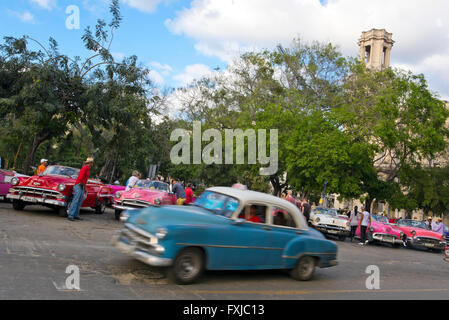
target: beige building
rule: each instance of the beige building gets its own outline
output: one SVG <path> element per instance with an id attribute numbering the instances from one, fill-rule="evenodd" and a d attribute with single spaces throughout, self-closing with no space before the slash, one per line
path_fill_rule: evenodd
<path id="1" fill-rule="evenodd" d="M 379 71 L 389 67 L 390 63 L 391 52 L 394 42 L 392 39 L 392 34 L 383 29 L 373 29 L 368 31 L 363 32 L 358 42 L 360 49 L 360 58 L 367 66 L 371 70 Z M 391 218 L 407 217 L 405 210 L 392 210 L 388 203 L 380 203 L 374 200 L 369 211 L 373 213 L 383 213 Z M 334 207 L 340 209 L 351 209 L 355 206 L 361 207 L 363 204 L 357 199 L 338 201 L 337 196 L 332 194 Z M 424 163 L 424 165 L 443 165 L 447 164 L 448 160 L 449 151 L 440 155 L 434 159 L 427 159 L 428 163 Z M 379 170 L 380 176 L 385 175 L 391 162 L 391 159 L 379 157 L 383 160 L 376 164 Z M 413 218 L 421 220 L 425 218 L 423 212 L 420 210 L 413 212 Z M 446 104 L 449 110 L 449 102 L 445 101 Z M 447 124 L 449 127 L 449 118 Z M 445 221 L 448 225 L 449 221 Z"/>

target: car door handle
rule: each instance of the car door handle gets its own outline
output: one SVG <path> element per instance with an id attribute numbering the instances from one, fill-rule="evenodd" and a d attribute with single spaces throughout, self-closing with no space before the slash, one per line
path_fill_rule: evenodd
<path id="1" fill-rule="evenodd" d="M 272 229 L 269 227 L 263 227 L 264 230 L 270 231 Z"/>
<path id="2" fill-rule="evenodd" d="M 303 234 L 303 232 L 301 231 L 296 231 L 296 234 Z"/>

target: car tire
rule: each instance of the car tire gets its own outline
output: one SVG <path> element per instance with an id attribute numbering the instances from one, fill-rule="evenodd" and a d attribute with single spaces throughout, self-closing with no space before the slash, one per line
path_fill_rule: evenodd
<path id="1" fill-rule="evenodd" d="M 95 208 L 95 213 L 98 214 L 104 214 L 106 207 L 106 199 L 104 199 L 100 202 L 99 202 Z"/>
<path id="2" fill-rule="evenodd" d="M 18 211 L 22 211 L 25 207 L 25 203 L 23 201 L 17 200 L 13 200 L 12 205 L 14 210 Z"/>
<path id="3" fill-rule="evenodd" d="M 120 221 L 120 216 L 122 212 L 122 210 L 115 209 L 115 219 L 118 221 Z"/>
<path id="4" fill-rule="evenodd" d="M 67 200 L 67 205 L 64 207 L 57 207 L 56 209 L 58 216 L 63 217 L 67 217 L 68 215 L 69 210 L 72 202 L 70 199 L 68 202 Z"/>
<path id="5" fill-rule="evenodd" d="M 305 256 L 300 258 L 297 262 L 295 266 L 290 272 L 290 276 L 296 280 L 302 281 L 306 281 L 310 280 L 313 276 L 316 264 L 316 259 L 310 256 Z"/>
<path id="6" fill-rule="evenodd" d="M 172 266 L 169 273 L 169 277 L 173 280 L 178 284 L 185 285 L 194 283 L 202 274 L 204 270 L 205 266 L 205 258 L 202 250 L 198 248 L 186 248 L 181 251 L 176 257 Z"/>
<path id="7" fill-rule="evenodd" d="M 343 242 L 346 240 L 346 236 L 342 235 L 339 235 L 338 237 L 338 241 L 339 240 Z"/>

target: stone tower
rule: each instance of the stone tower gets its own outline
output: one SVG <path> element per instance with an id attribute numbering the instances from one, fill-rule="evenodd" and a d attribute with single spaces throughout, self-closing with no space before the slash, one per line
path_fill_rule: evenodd
<path id="1" fill-rule="evenodd" d="M 392 39 L 392 33 L 388 33 L 385 29 L 373 29 L 369 31 L 363 32 L 362 31 L 362 35 L 358 42 L 360 49 L 360 57 L 361 61 L 365 62 L 367 67 L 373 70 L 379 71 L 389 67 L 390 65 L 390 55 L 394 42 Z"/>

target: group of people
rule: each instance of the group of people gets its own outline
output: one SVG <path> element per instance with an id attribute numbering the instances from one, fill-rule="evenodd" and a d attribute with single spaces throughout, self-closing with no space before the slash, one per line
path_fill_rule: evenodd
<path id="1" fill-rule="evenodd" d="M 443 234 L 444 234 L 444 224 L 441 218 L 438 218 L 438 220 L 433 222 L 431 217 L 428 217 L 427 221 L 425 223 L 427 227 L 429 230 Z"/>
<path id="2" fill-rule="evenodd" d="M 287 194 L 283 193 L 282 192 L 281 198 L 282 198 L 288 201 L 297 206 L 304 216 L 307 222 L 308 224 L 309 222 L 310 214 L 312 209 L 312 205 L 309 204 L 308 199 L 307 197 L 297 197 L 297 199 L 294 198 L 292 190 L 288 190 Z"/>
<path id="3" fill-rule="evenodd" d="M 353 242 L 357 228 L 360 228 L 360 240 L 359 244 L 364 245 L 368 244 L 367 233 L 371 224 L 371 216 L 369 212 L 366 207 L 362 206 L 360 213 L 358 210 L 358 206 L 355 206 L 353 211 L 351 211 L 349 216 L 350 224 L 350 241 Z"/>

